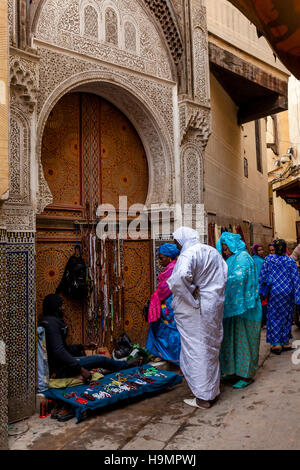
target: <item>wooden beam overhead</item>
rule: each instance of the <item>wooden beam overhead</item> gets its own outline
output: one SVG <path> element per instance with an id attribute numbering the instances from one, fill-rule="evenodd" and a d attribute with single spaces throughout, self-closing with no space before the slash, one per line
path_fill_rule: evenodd
<path id="1" fill-rule="evenodd" d="M 273 114 L 283 111 L 288 110 L 288 85 L 287 81 L 282 80 L 254 65 L 242 59 L 212 43 L 209 43 L 209 58 L 211 71 L 238 107 L 238 123 L 241 124 Z"/>

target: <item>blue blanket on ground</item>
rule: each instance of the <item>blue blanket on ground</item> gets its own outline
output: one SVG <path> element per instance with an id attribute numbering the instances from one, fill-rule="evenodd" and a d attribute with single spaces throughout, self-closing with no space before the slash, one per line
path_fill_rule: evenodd
<path id="1" fill-rule="evenodd" d="M 45 398 L 64 401 L 74 408 L 76 418 L 78 423 L 83 419 L 87 417 L 90 412 L 100 408 L 114 404 L 120 401 L 160 391 L 168 387 L 176 385 L 182 382 L 182 377 L 178 374 L 168 371 L 157 369 L 148 365 L 143 365 L 145 366 L 132 368 L 117 372 L 107 375 L 98 381 L 93 383 L 59 389 L 49 389 L 44 392 Z M 95 399 L 90 401 L 89 396 Z"/>

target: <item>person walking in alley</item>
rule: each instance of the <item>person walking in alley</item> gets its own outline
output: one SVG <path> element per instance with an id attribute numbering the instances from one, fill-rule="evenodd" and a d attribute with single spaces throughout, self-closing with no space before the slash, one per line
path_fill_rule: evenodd
<path id="1" fill-rule="evenodd" d="M 268 246 L 269 250 L 269 255 L 275 254 L 275 251 L 274 242 L 271 242 L 271 244 L 270 242 Z"/>
<path id="2" fill-rule="evenodd" d="M 227 268 L 226 264 L 215 248 L 200 243 L 198 232 L 188 227 L 180 227 L 173 235 L 180 253 L 172 275 L 167 282 L 173 294 L 173 306 L 177 326 L 181 340 L 180 367 L 194 396 L 194 399 L 184 399 L 185 403 L 191 406 L 206 409 L 210 408 L 215 402 L 220 392 L 220 376 L 219 353 L 223 336 L 222 315 L 224 300 L 224 295 L 227 277 Z"/>
<path id="3" fill-rule="evenodd" d="M 281 239 L 274 242 L 275 250 L 275 254 L 267 257 L 265 260 L 261 270 L 259 281 L 261 298 L 268 298 L 267 317 L 267 342 L 271 344 L 271 351 L 277 355 L 284 351 L 292 349 L 290 344 L 293 316 L 294 304 L 300 304 L 300 277 L 297 265 L 295 260 L 286 255 L 286 242 Z"/>
<path id="4" fill-rule="evenodd" d="M 251 248 L 252 254 L 252 258 L 256 267 L 258 276 L 259 276 L 261 268 L 263 264 L 264 260 L 264 249 L 262 244 L 255 243 Z"/>
<path id="5" fill-rule="evenodd" d="M 262 244 L 255 244 L 251 247 L 252 253 L 252 258 L 254 262 L 257 272 L 258 277 L 259 277 L 262 266 L 264 262 L 264 249 Z M 265 299 L 261 301 L 262 307 L 262 326 L 265 330 L 266 326 L 266 322 L 267 304 L 267 300 Z M 273 244 L 272 249 L 274 246 Z"/>
<path id="6" fill-rule="evenodd" d="M 223 318 L 224 335 L 220 355 L 220 359 L 222 378 L 226 381 L 233 382 L 233 387 L 238 389 L 246 387 L 252 382 L 258 367 L 262 311 L 261 303 L 259 295 L 258 275 L 252 258 L 246 250 L 246 245 L 241 239 L 240 235 L 224 232 L 221 236 L 217 243 L 217 248 L 226 260 L 228 267 L 228 279 L 225 294 L 225 300 Z"/>
<path id="7" fill-rule="evenodd" d="M 291 255 L 291 258 L 295 260 L 297 262 L 295 263 L 300 263 L 300 244 L 298 244 L 293 251 Z"/>

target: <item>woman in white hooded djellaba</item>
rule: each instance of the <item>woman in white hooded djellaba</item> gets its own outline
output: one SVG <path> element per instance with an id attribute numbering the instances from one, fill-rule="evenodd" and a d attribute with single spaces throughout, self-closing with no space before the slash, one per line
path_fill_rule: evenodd
<path id="1" fill-rule="evenodd" d="M 180 367 L 195 398 L 183 400 L 189 405 L 206 409 L 211 407 L 220 393 L 220 374 L 219 355 L 223 334 L 222 316 L 225 297 L 224 295 L 227 279 L 227 265 L 216 249 L 200 243 L 198 232 L 188 227 L 180 227 L 173 235 L 178 247 L 181 251 L 172 275 L 167 282 L 173 294 L 173 301 L 172 306 L 174 310 L 176 323 L 181 339 Z"/>

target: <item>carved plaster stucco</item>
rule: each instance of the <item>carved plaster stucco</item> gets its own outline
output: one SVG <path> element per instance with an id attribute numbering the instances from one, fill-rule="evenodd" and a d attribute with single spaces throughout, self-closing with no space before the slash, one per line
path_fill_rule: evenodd
<path id="1" fill-rule="evenodd" d="M 30 140 L 28 123 L 18 111 L 13 109 L 12 108 L 10 122 L 10 151 L 9 168 L 10 184 L 9 199 L 10 203 L 19 204 L 25 203 L 28 204 L 30 200 L 30 164 L 29 160 L 30 150 Z"/>
<path id="2" fill-rule="evenodd" d="M 5 218 L 6 226 L 7 231 L 14 232 L 34 232 L 36 227 L 35 220 L 35 212 L 31 206 L 26 206 L 18 207 L 11 205 L 9 203 L 5 205 L 3 210 Z"/>
<path id="3" fill-rule="evenodd" d="M 136 0 L 134 3 L 128 0 L 67 0 L 63 2 L 56 0 L 46 0 L 42 5 L 35 32 L 37 51 L 40 61 L 38 68 L 40 77 L 36 88 L 32 84 L 36 80 L 37 67 L 31 68 L 33 80 L 28 79 L 30 87 L 21 93 L 23 103 L 30 103 L 27 110 L 29 114 L 35 107 L 35 94 L 37 88 L 37 156 L 39 176 L 39 194 L 36 208 L 40 213 L 52 200 L 52 196 L 44 177 L 40 154 L 43 129 L 48 115 L 55 104 L 64 94 L 86 84 L 86 91 L 91 91 L 92 84 L 98 83 L 97 92 L 112 102 L 126 114 L 138 131 L 145 147 L 149 163 L 150 182 L 147 203 L 174 202 L 176 198 L 173 190 L 174 170 L 174 148 L 177 144 L 174 138 L 174 115 L 173 100 L 174 84 L 163 79 L 172 80 L 172 67 L 170 58 L 153 22 Z M 202 153 L 206 146 L 210 131 L 210 115 L 208 107 L 195 106 L 191 100 L 192 104 L 180 103 L 180 131 L 182 150 L 183 170 L 187 156 L 187 145 L 197 145 L 199 149 L 199 168 L 194 165 L 196 178 L 201 165 Z M 198 9 L 199 18 L 193 24 L 199 39 L 194 50 L 195 74 L 198 69 L 198 80 L 195 84 L 195 100 L 206 105 L 208 101 L 208 96 L 206 76 L 207 70 L 203 60 L 202 46 L 206 44 L 207 35 L 204 10 Z M 201 183 L 195 185 L 193 200 L 201 198 Z M 193 193 L 193 187 L 186 180 L 181 182 Z M 105 17 L 111 16 L 109 28 L 105 27 Z M 148 75 L 153 75 L 164 80 L 153 79 Z M 26 92 L 31 98 L 23 99 Z M 176 8 L 182 8 L 179 0 Z"/>
<path id="4" fill-rule="evenodd" d="M 119 65 L 144 73 L 171 80 L 173 75 L 168 52 L 156 28 L 154 23 L 137 1 L 127 0 L 63 0 L 46 0 L 42 6 L 34 38 L 56 46 L 75 51 L 88 56 Z M 128 24 L 130 24 L 130 41 L 134 36 L 137 44 L 126 48 L 126 36 L 128 45 Z"/>
<path id="5" fill-rule="evenodd" d="M 16 1 L 14 0 L 8 0 L 7 4 L 8 18 L 8 25 L 9 39 L 9 43 L 12 45 L 16 45 L 16 20 L 17 22 L 16 13 Z"/>
<path id="6" fill-rule="evenodd" d="M 198 144 L 201 151 L 204 152 L 207 145 L 208 140 L 211 133 L 211 115 L 210 108 L 205 107 L 197 105 L 196 106 L 193 102 L 185 101 L 180 103 L 179 108 L 180 119 L 181 139 L 181 144 L 184 145 L 189 139 Z"/>
<path id="7" fill-rule="evenodd" d="M 192 33 L 193 55 L 194 94 L 194 100 L 208 106 L 209 102 L 210 96 L 209 87 L 209 72 L 208 49 L 208 38 L 207 23 L 206 8 L 200 5 L 199 0 L 192 0 Z"/>
<path id="8" fill-rule="evenodd" d="M 36 104 L 36 97 L 38 82 L 38 72 L 36 64 L 19 56 L 10 55 L 10 88 L 11 92 L 10 96 L 11 100 L 11 106 L 18 108 L 25 114 L 33 112 Z"/>
<path id="9" fill-rule="evenodd" d="M 183 54 L 184 48 L 184 43 L 182 39 L 184 36 L 185 26 L 185 18 L 184 11 L 186 0 L 172 0 L 172 3 L 168 0 L 136 0 L 147 16 L 152 16 L 154 20 L 157 29 L 160 30 L 161 36 L 170 53 L 175 64 L 178 64 Z M 46 0 L 31 0 L 28 13 L 29 19 L 28 23 L 30 31 L 29 37 L 31 37 L 31 32 L 35 33 L 37 24 L 39 20 L 39 15 L 42 7 Z M 88 3 L 97 9 L 97 4 L 99 4 L 99 0 L 88 0 L 84 6 Z M 72 29 L 77 27 L 71 16 L 73 15 L 70 15 L 69 27 Z M 133 3 L 129 2 L 131 7 Z"/>
<path id="10" fill-rule="evenodd" d="M 181 134 L 181 160 L 182 182 L 182 196 L 184 204 L 204 204 L 204 153 L 211 131 L 211 114 L 209 108 L 203 107 L 190 102 L 182 102 L 179 106 Z M 203 213 L 202 221 L 205 229 L 205 214 Z"/>
<path id="11" fill-rule="evenodd" d="M 192 142 L 189 142 L 182 147 L 181 154 L 181 161 L 183 181 L 183 203 L 186 204 L 195 204 L 195 205 L 203 203 L 203 156 L 201 151 L 198 145 Z M 191 192 L 191 187 L 193 189 Z"/>
<path id="12" fill-rule="evenodd" d="M 35 119 L 34 118 L 36 106 L 36 95 L 38 84 L 38 69 L 36 57 L 32 60 L 24 54 L 11 53 L 10 58 L 10 135 L 9 144 L 10 148 L 9 169 L 10 182 L 9 199 L 4 205 L 3 212 L 6 222 L 7 229 L 17 231 L 35 231 L 35 220 L 33 208 L 31 206 L 31 185 L 30 181 L 31 167 L 30 157 L 31 151 L 31 134 L 33 131 Z"/>
<path id="13" fill-rule="evenodd" d="M 38 48 L 40 59 L 40 88 L 38 98 L 39 121 L 37 130 L 38 142 L 38 160 L 40 161 L 41 142 L 44 126 L 51 110 L 58 100 L 66 93 L 81 87 L 82 90 L 97 93 L 112 102 L 129 118 L 141 137 L 148 158 L 150 179 L 147 204 L 163 202 L 172 202 L 174 198 L 172 185 L 173 177 L 173 111 L 172 107 L 173 85 L 135 75 L 105 66 L 99 63 L 91 63 L 82 59 L 74 58 L 43 48 Z M 39 211 L 43 208 L 44 203 L 40 202 Z"/>
<path id="14" fill-rule="evenodd" d="M 167 128 L 169 134 L 169 138 L 173 141 L 173 85 L 152 79 L 149 77 L 130 73 L 130 70 L 122 70 L 111 67 L 98 62 L 92 62 L 87 59 L 83 59 L 54 51 L 41 47 L 37 49 L 40 57 L 40 80 L 38 96 L 38 115 L 41 111 L 51 93 L 64 82 L 68 88 L 68 82 L 74 82 L 73 77 L 81 73 L 88 73 L 93 72 L 99 76 L 99 81 L 101 81 L 101 74 L 110 74 L 113 82 L 115 80 L 126 87 L 131 88 L 133 93 L 139 100 L 139 97 L 147 103 L 150 111 L 152 109 L 161 116 L 160 120 L 164 120 L 163 129 Z"/>
<path id="15" fill-rule="evenodd" d="M 172 4 L 167 0 L 144 0 L 145 4 L 146 4 L 153 15 L 159 22 L 161 26 L 164 35 L 166 39 L 175 64 L 178 65 L 183 55 L 184 49 L 183 43 L 181 37 L 180 31 L 177 25 L 177 18 L 174 14 L 174 9 Z M 179 1 L 173 3 L 176 3 L 177 11 L 180 11 Z"/>

